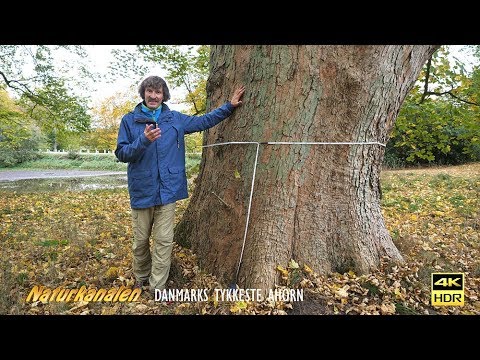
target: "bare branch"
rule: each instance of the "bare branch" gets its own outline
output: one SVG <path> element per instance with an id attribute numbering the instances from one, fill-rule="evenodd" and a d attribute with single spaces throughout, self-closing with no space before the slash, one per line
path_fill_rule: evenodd
<path id="1" fill-rule="evenodd" d="M 200 112 L 196 105 L 192 90 L 191 89 L 190 84 L 184 79 L 186 78 L 182 78 L 183 83 L 186 88 L 190 96 L 188 97 L 191 98 L 191 101 L 195 110 L 195 114 L 193 115 L 197 115 Z"/>
<path id="2" fill-rule="evenodd" d="M 39 100 L 43 102 L 44 104 L 48 104 L 48 99 L 36 94 L 31 90 L 24 84 L 17 80 L 9 80 L 4 73 L 0 71 L 0 74 L 7 86 L 22 93 L 35 104 L 31 111 L 31 117 L 33 113 L 33 110 L 36 106 Z M 43 107 L 53 116 L 56 116 L 51 110 L 48 105 Z M 18 83 L 18 86 L 13 85 Z"/>
<path id="3" fill-rule="evenodd" d="M 478 106 L 480 106 L 480 104 L 463 99 L 452 93 L 453 88 L 452 90 L 448 91 L 440 92 L 434 92 L 428 91 L 425 93 L 423 94 L 429 95 L 433 95 L 440 96 L 447 95 L 447 94 L 456 99 L 467 104 Z"/>
<path id="4" fill-rule="evenodd" d="M 420 100 L 419 104 L 422 104 L 424 101 L 427 95 L 428 91 L 428 87 L 430 74 L 430 70 L 431 66 L 432 56 L 430 56 L 427 62 L 426 66 L 426 70 L 424 86 L 424 91 Z"/>
<path id="5" fill-rule="evenodd" d="M 10 81 L 8 80 L 5 74 L 1 71 L 0 70 L 0 74 L 2 77 L 7 86 L 9 86 Z"/>
<path id="6" fill-rule="evenodd" d="M 22 92 L 23 93 L 28 92 L 27 97 L 29 93 L 30 94 L 33 96 L 35 96 L 35 94 L 24 84 L 17 80 L 9 80 L 6 76 L 1 70 L 0 73 L 0 74 L 2 77 L 7 86 L 11 88 Z M 18 84 L 19 87 L 12 85 L 14 84 Z M 22 87 L 23 89 L 19 88 Z"/>
<path id="7" fill-rule="evenodd" d="M 422 104 L 425 100 L 427 96 L 431 95 L 440 96 L 447 95 L 447 94 L 456 99 L 467 104 L 478 106 L 480 106 L 480 104 L 463 99 L 454 94 L 452 89 L 448 91 L 440 92 L 428 91 L 428 88 L 430 76 L 430 72 L 432 57 L 430 57 L 427 62 L 426 67 L 426 71 L 424 85 L 424 90 L 421 98 L 418 104 Z"/>

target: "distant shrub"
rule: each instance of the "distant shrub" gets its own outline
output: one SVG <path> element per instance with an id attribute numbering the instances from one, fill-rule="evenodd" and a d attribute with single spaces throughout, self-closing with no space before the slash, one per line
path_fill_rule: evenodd
<path id="1" fill-rule="evenodd" d="M 15 150 L 4 147 L 0 147 L 0 167 L 11 167 L 26 161 L 35 160 L 41 157 L 38 152 L 34 150 L 26 149 Z"/>

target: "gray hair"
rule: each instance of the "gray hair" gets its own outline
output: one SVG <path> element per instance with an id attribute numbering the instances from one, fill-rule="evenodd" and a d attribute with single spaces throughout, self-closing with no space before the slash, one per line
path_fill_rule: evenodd
<path id="1" fill-rule="evenodd" d="M 170 93 L 167 85 L 164 79 L 158 76 L 150 76 L 143 80 L 141 84 L 139 86 L 138 91 L 142 99 L 145 100 L 145 91 L 147 87 L 153 88 L 154 90 L 158 90 L 162 89 L 163 91 L 163 102 L 167 102 L 170 98 Z"/>

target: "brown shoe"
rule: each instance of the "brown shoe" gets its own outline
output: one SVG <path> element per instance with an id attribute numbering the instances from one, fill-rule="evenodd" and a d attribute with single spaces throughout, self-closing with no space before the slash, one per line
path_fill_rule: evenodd
<path id="1" fill-rule="evenodd" d="M 153 299 L 154 297 L 155 299 L 155 288 L 149 288 L 149 292 Z"/>
<path id="2" fill-rule="evenodd" d="M 152 294 L 152 292 L 147 288 L 146 290 L 142 292 L 142 296 L 147 300 L 154 300 L 154 294 Z"/>
<path id="3" fill-rule="evenodd" d="M 143 287 L 148 285 L 148 280 L 139 280 L 137 279 L 134 284 L 133 288 L 136 289 L 138 288 L 143 289 Z"/>

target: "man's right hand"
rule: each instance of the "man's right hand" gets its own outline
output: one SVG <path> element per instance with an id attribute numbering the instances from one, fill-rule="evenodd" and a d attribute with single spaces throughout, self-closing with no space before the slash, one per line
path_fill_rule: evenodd
<path id="1" fill-rule="evenodd" d="M 153 124 L 147 124 L 145 128 L 144 133 L 147 138 L 150 142 L 152 142 L 161 137 L 161 129 L 159 128 L 152 128 L 153 126 Z"/>

